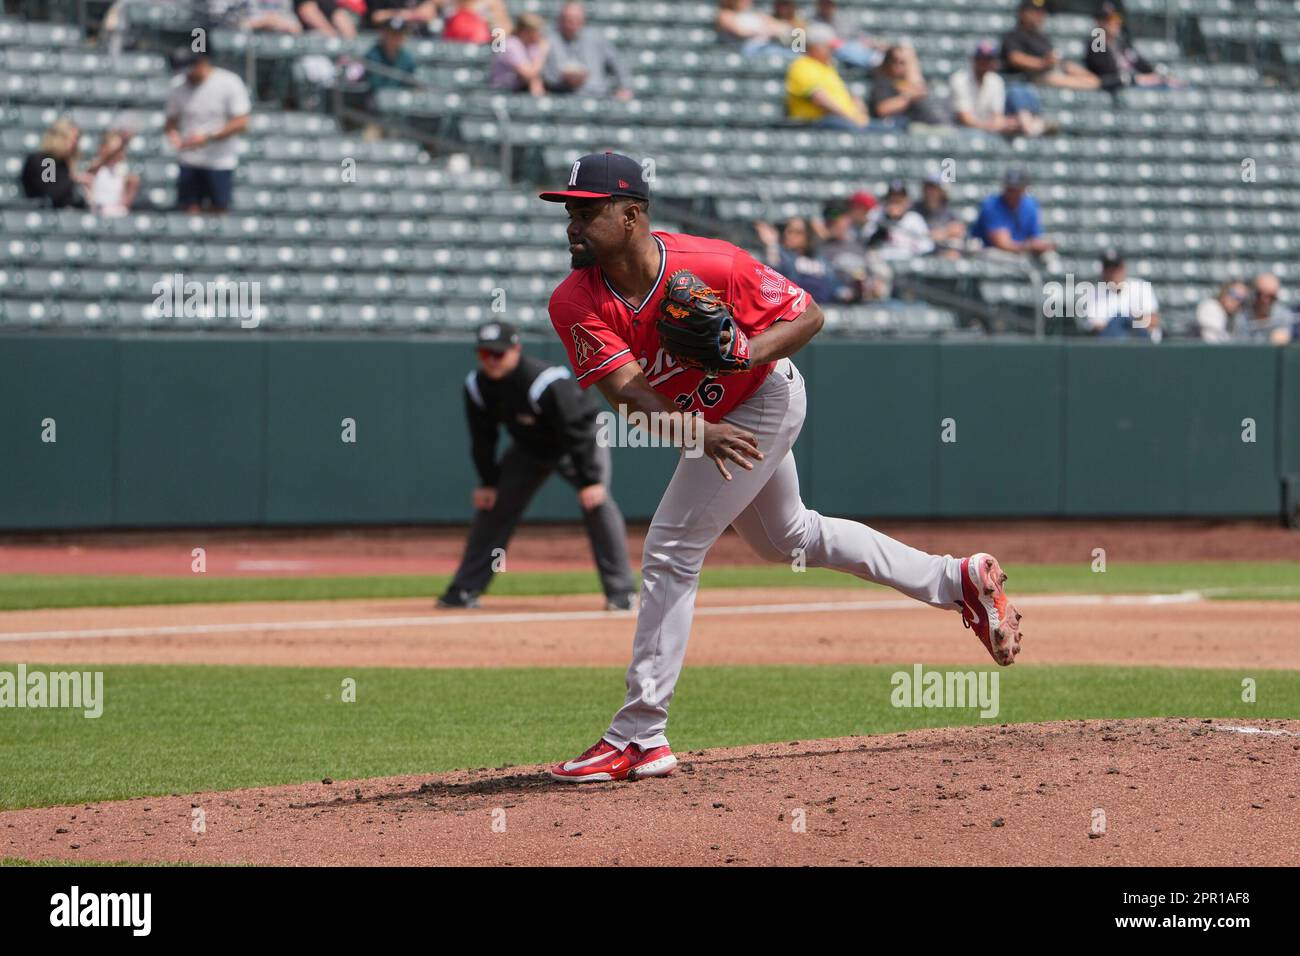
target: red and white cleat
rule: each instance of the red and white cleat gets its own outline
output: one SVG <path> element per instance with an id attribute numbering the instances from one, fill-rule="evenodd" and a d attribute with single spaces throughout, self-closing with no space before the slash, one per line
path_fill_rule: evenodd
<path id="1" fill-rule="evenodd" d="M 634 743 L 622 750 L 602 739 L 578 757 L 553 767 L 549 773 L 553 779 L 565 782 L 605 782 L 668 775 L 677 765 L 677 760 L 667 745 L 645 750 Z"/>
<path id="2" fill-rule="evenodd" d="M 628 772 L 627 779 L 631 781 L 643 778 L 667 776 L 676 768 L 678 761 L 667 745 L 644 750 L 637 745 L 629 745 L 628 752 L 634 752 L 632 765 Z"/>
<path id="3" fill-rule="evenodd" d="M 962 560 L 963 604 L 962 612 L 964 625 L 974 630 L 997 664 L 1004 666 L 1012 665 L 1020 649 L 1020 621 L 1022 616 L 1008 600 L 1003 586 L 1007 578 L 996 558 L 986 553 L 977 553 Z"/>

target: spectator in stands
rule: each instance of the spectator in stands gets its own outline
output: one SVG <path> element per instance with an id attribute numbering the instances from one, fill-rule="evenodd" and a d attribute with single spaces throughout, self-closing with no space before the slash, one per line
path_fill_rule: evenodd
<path id="1" fill-rule="evenodd" d="M 873 211 L 879 205 L 876 197 L 866 190 L 858 190 L 847 199 L 848 215 L 853 224 L 852 228 L 857 239 L 864 244 L 868 236 L 867 225 Z"/>
<path id="2" fill-rule="evenodd" d="M 1021 0 L 1017 15 L 1017 26 L 1002 37 L 1002 58 L 1004 62 L 1004 72 L 1038 84 L 1080 90 L 1091 90 L 1100 88 L 1100 80 L 1083 65 L 1062 59 L 1043 30 L 1047 15 L 1046 0 Z M 1009 103 L 1008 112 L 1019 112 L 1019 103 L 1014 109 Z"/>
<path id="3" fill-rule="evenodd" d="M 1125 26 L 1122 11 L 1113 1 L 1105 0 L 1098 9 L 1096 20 L 1102 34 L 1092 33 L 1085 41 L 1085 65 L 1099 80 L 1103 89 L 1114 91 L 1130 85 L 1146 86 L 1170 86 L 1169 78 L 1163 75 L 1137 51 Z"/>
<path id="4" fill-rule="evenodd" d="M 247 129 L 251 108 L 250 96 L 242 80 L 235 73 L 211 64 L 209 52 L 194 52 L 188 46 L 180 47 L 172 62 L 180 74 L 175 78 L 166 106 L 164 131 L 169 144 L 178 152 L 179 172 L 177 186 L 179 207 L 190 213 L 204 212 L 225 213 L 231 205 L 234 173 L 238 159 L 237 138 Z"/>
<path id="5" fill-rule="evenodd" d="M 569 2 L 560 9 L 556 30 L 549 39 L 550 49 L 543 76 L 546 88 L 554 92 L 576 92 L 586 96 L 599 97 L 611 95 L 620 100 L 632 99 L 631 76 L 626 63 L 611 42 L 600 32 L 586 27 L 585 9 L 581 3 Z"/>
<path id="6" fill-rule="evenodd" d="M 867 109 L 862 100 L 850 92 L 832 62 L 834 33 L 826 24 L 815 23 L 809 27 L 807 35 L 807 52 L 792 62 L 786 73 L 787 113 L 791 119 L 808 122 L 821 127 L 857 131 L 866 129 L 869 121 Z"/>
<path id="7" fill-rule="evenodd" d="M 522 14 L 516 19 L 514 33 L 507 38 L 501 52 L 494 55 L 491 65 L 489 82 L 493 88 L 511 91 L 527 91 L 535 95 L 542 95 L 546 92 L 543 80 L 543 71 L 551 48 L 544 32 L 545 24 L 541 17 L 535 14 Z"/>
<path id="8" fill-rule="evenodd" d="M 424 33 L 439 16 L 439 8 L 445 0 L 370 0 L 368 16 L 368 21 L 372 28 L 379 29 L 389 20 L 399 17 L 405 21 L 409 32 Z"/>
<path id="9" fill-rule="evenodd" d="M 90 206 L 97 214 L 108 216 L 122 216 L 130 211 L 138 194 L 140 176 L 130 173 L 126 159 L 126 151 L 133 133 L 129 129 L 107 130 L 102 140 L 96 158 L 87 168 L 87 174 L 93 177 L 90 193 Z"/>
<path id="10" fill-rule="evenodd" d="M 68 119 L 61 118 L 54 121 L 44 134 L 37 151 L 26 157 L 21 174 L 21 180 L 25 196 L 31 199 L 43 199 L 55 208 L 87 208 L 85 192 L 88 179 L 77 170 L 80 153 L 80 129 Z"/>
<path id="11" fill-rule="evenodd" d="M 489 44 L 492 38 L 492 30 L 487 18 L 481 13 L 475 0 L 456 0 L 455 7 L 444 20 L 442 38 L 449 41 L 480 45 Z"/>
<path id="12" fill-rule="evenodd" d="M 1152 285 L 1144 279 L 1128 279 L 1124 259 L 1116 250 L 1107 250 L 1103 255 L 1101 265 L 1101 282 L 1093 284 L 1094 294 L 1083 299 L 1081 313 L 1078 317 L 1086 329 L 1100 338 L 1139 339 L 1159 343 L 1163 334 L 1160 319 L 1159 307 Z"/>
<path id="13" fill-rule="evenodd" d="M 886 270 L 875 271 L 869 266 L 866 247 L 862 239 L 849 203 L 833 202 L 826 205 L 823 221 L 813 221 L 812 226 L 817 236 L 821 255 L 830 262 L 841 285 L 840 301 L 880 300 L 889 296 L 891 274 Z"/>
<path id="14" fill-rule="evenodd" d="M 722 44 L 740 48 L 741 52 L 749 55 L 771 53 L 792 52 L 792 45 L 786 24 L 767 14 L 753 9 L 753 0 L 720 0 L 718 12 L 713 25 Z"/>
<path id="15" fill-rule="evenodd" d="M 755 222 L 754 227 L 763 246 L 762 260 L 801 287 L 818 302 L 839 301 L 839 297 L 844 289 L 832 263 L 817 252 L 809 224 L 800 216 L 788 221 L 780 232 L 766 222 Z"/>
<path id="16" fill-rule="evenodd" d="M 876 69 L 883 61 L 888 45 L 880 41 L 871 38 L 846 21 L 839 12 L 836 0 L 817 0 L 816 9 L 812 22 L 828 25 L 835 32 L 834 57 L 842 66 L 871 70 Z"/>
<path id="17" fill-rule="evenodd" d="M 299 0 L 295 8 L 302 25 L 309 31 L 350 40 L 355 38 L 357 34 L 358 14 L 356 10 L 357 0 Z M 364 3 L 361 8 L 364 12 Z"/>
<path id="18" fill-rule="evenodd" d="M 971 237 L 979 240 L 985 247 L 1010 253 L 1040 256 L 1055 251 L 1056 244 L 1043 234 L 1038 204 L 1035 198 L 1027 194 L 1030 180 L 1027 171 L 1019 167 L 1011 167 L 1004 178 L 1002 191 L 988 197 L 982 202 L 976 219 L 970 229 Z"/>
<path id="19" fill-rule="evenodd" d="M 445 19 L 442 37 L 447 40 L 482 45 L 493 41 L 494 36 L 503 37 L 509 33 L 510 23 L 503 0 L 451 0 L 449 6 L 454 8 Z"/>
<path id="20" fill-rule="evenodd" d="M 961 126 L 1010 137 L 1019 135 L 1036 136 L 1060 130 L 1055 124 L 1046 124 L 1032 109 L 1035 101 L 1017 103 L 1018 111 L 1007 115 L 1007 86 L 998 71 L 999 59 L 996 45 L 990 41 L 981 41 L 974 50 L 970 67 L 954 72 L 950 79 L 951 107 L 956 123 Z"/>
<path id="21" fill-rule="evenodd" d="M 806 34 L 808 23 L 798 14 L 795 0 L 773 0 L 772 16 L 782 27 L 782 37 L 785 46 L 792 47 L 794 38 L 802 34 L 795 32 L 800 31 Z"/>
<path id="22" fill-rule="evenodd" d="M 874 261 L 889 262 L 925 255 L 933 251 L 935 244 L 923 217 L 914 210 L 904 180 L 890 181 L 883 202 L 870 216 L 867 226 L 868 237 L 866 243 L 869 253 Z"/>
<path id="23" fill-rule="evenodd" d="M 296 35 L 302 33 L 302 25 L 294 11 L 292 0 L 208 0 L 208 14 L 216 23 L 245 31 L 256 32 L 272 32 Z"/>
<path id="24" fill-rule="evenodd" d="M 366 65 L 379 68 L 367 71 L 367 81 L 372 92 L 390 88 L 403 88 L 410 85 L 392 73 L 401 73 L 413 79 L 417 68 L 415 60 L 406 48 L 407 32 L 407 23 L 401 16 L 385 19 L 377 43 L 365 54 Z"/>
<path id="25" fill-rule="evenodd" d="M 935 171 L 926 175 L 923 183 L 921 200 L 912 206 L 925 222 L 936 249 L 939 253 L 948 257 L 957 257 L 963 248 L 966 234 L 966 225 L 950 206 L 949 195 L 942 176 Z"/>
<path id="26" fill-rule="evenodd" d="M 1233 331 L 1233 340 L 1284 345 L 1291 341 L 1294 316 L 1280 302 L 1281 285 L 1277 276 L 1270 273 L 1262 273 L 1256 277 L 1249 311 L 1238 314 Z"/>
<path id="27" fill-rule="evenodd" d="M 1222 285 L 1217 295 L 1202 301 L 1197 307 L 1196 316 L 1197 327 L 1202 341 L 1219 344 L 1231 340 L 1235 323 L 1250 294 L 1245 282 L 1231 281 Z"/>
<path id="28" fill-rule="evenodd" d="M 872 117 L 886 121 L 884 125 L 905 129 L 912 123 L 932 125 L 945 125 L 950 121 L 941 105 L 930 97 L 928 87 L 923 77 L 915 51 L 910 47 L 896 45 L 889 48 L 872 84 L 870 92 L 870 108 Z"/>

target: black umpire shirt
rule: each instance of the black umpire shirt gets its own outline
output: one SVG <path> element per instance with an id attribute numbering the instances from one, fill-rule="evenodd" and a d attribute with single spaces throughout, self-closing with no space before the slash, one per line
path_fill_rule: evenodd
<path id="1" fill-rule="evenodd" d="M 520 448 L 536 457 L 553 463 L 566 454 L 570 455 L 583 486 L 601 483 L 602 478 L 596 456 L 596 418 L 598 407 L 594 397 L 582 391 L 566 366 L 550 364 L 522 355 L 517 368 L 501 380 L 493 380 L 476 370 L 469 373 L 465 383 L 465 405 L 472 441 L 473 460 L 483 487 L 496 487 L 501 474 L 495 451 L 501 423 Z"/>

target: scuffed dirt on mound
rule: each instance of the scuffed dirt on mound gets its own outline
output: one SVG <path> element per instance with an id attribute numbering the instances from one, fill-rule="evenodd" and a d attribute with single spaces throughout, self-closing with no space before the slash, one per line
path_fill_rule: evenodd
<path id="1" fill-rule="evenodd" d="M 1263 732 L 1241 733 L 1231 720 L 1160 719 L 992 725 L 681 753 L 682 767 L 673 776 L 628 784 L 560 785 L 545 779 L 542 766 L 279 787 L 0 813 L 0 856 L 45 859 L 241 862 L 264 864 L 711 865 L 948 865 L 996 864 L 1172 865 L 1296 865 L 1300 854 L 1300 721 L 1261 721 L 1249 725 Z M 194 810 L 203 810 L 205 833 L 193 833 Z"/>

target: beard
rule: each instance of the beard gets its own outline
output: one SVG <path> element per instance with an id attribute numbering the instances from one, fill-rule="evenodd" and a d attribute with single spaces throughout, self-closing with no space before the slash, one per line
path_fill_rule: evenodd
<path id="1" fill-rule="evenodd" d="M 580 251 L 571 253 L 571 270 L 575 270 L 590 267 L 596 265 L 596 258 L 589 248 L 583 247 Z"/>

